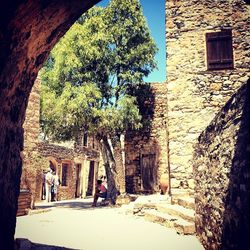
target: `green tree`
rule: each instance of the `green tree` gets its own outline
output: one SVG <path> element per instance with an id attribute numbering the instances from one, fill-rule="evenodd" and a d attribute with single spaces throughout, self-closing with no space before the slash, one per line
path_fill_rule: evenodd
<path id="1" fill-rule="evenodd" d="M 156 66 L 154 58 L 157 49 L 149 31 L 138 0 L 112 0 L 107 8 L 94 7 L 81 17 L 55 47 L 52 51 L 49 59 L 41 72 L 42 84 L 42 114 L 41 119 L 44 132 L 56 140 L 64 140 L 76 137 L 82 131 L 87 131 L 95 134 L 99 142 L 103 157 L 109 185 L 108 195 L 114 203 L 120 190 L 117 174 L 118 165 L 123 163 L 117 161 L 112 148 L 121 147 L 121 136 L 127 129 L 138 129 L 141 125 L 140 116 L 135 97 L 129 95 L 128 87 L 143 83 L 143 77 L 148 75 Z"/>
<path id="2" fill-rule="evenodd" d="M 111 55 L 112 59 L 111 74 L 113 75 L 115 84 L 115 97 L 117 98 L 126 91 L 128 86 L 143 83 L 143 77 L 147 76 L 156 66 L 154 58 L 157 49 L 154 41 L 151 36 L 140 4 L 138 0 L 131 0 L 127 1 L 117 0 L 112 0 L 107 9 L 107 17 L 105 20 L 108 27 L 111 38 Z"/>

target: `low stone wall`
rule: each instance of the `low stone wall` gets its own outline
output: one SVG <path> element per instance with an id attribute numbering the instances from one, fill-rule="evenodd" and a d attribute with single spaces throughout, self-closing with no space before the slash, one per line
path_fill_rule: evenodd
<path id="1" fill-rule="evenodd" d="M 250 128 L 250 79 L 248 83 L 242 86 L 230 99 L 213 120 L 204 132 L 199 136 L 199 143 L 195 145 L 194 162 L 193 160 L 195 183 L 195 196 L 196 224 L 197 234 L 205 248 L 210 250 L 217 249 L 248 249 L 250 241 L 250 209 Z"/>
<path id="2" fill-rule="evenodd" d="M 20 188 L 23 189 L 28 189 L 31 193 L 31 208 L 35 207 L 34 206 L 35 201 L 40 200 L 41 200 L 42 185 L 43 175 L 43 170 L 47 169 L 48 167 L 48 160 L 44 157 L 38 152 L 37 147 L 34 147 L 33 150 L 26 150 L 23 155 L 23 165 Z"/>
<path id="3" fill-rule="evenodd" d="M 29 190 L 27 190 L 21 189 L 20 192 L 18 199 L 18 205 L 17 216 L 27 215 L 29 211 L 29 210 L 31 207 L 31 194 Z"/>

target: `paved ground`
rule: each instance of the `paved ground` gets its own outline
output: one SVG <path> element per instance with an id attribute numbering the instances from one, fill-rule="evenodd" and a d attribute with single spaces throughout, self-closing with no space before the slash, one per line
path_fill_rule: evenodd
<path id="1" fill-rule="evenodd" d="M 21 240 L 22 249 L 62 249 L 61 247 L 68 249 L 97 250 L 204 250 L 198 240 L 195 236 L 187 236 L 179 235 L 173 230 L 151 222 L 147 222 L 142 218 L 131 215 L 126 215 L 123 208 L 100 207 L 94 208 L 91 207 L 91 200 L 79 200 L 60 202 L 52 204 L 40 204 L 39 208 L 43 208 L 46 212 L 23 216 L 17 218 L 17 224 L 15 237 L 18 238 L 28 239 L 29 241 Z M 43 245 L 33 245 L 34 248 L 30 245 L 30 241 L 34 243 L 39 243 Z M 58 248 L 52 247 L 57 246 Z"/>

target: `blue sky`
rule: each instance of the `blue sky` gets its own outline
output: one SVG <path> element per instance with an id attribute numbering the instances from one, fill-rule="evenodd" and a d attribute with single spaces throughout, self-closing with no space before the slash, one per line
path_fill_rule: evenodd
<path id="1" fill-rule="evenodd" d="M 150 82 L 165 82 L 166 76 L 166 57 L 165 34 L 165 0 L 140 0 L 141 6 L 142 4 L 143 11 L 148 23 L 151 34 L 153 37 L 156 43 L 159 50 L 156 56 L 158 70 L 156 70 L 150 74 L 146 79 L 145 77 L 145 81 Z M 98 5 L 102 6 L 106 6 L 109 2 L 109 0 L 102 0 Z"/>

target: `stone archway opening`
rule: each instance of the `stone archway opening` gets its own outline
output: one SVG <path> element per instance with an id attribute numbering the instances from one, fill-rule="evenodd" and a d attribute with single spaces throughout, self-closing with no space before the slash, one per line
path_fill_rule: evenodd
<path id="1" fill-rule="evenodd" d="M 52 157 L 48 157 L 48 161 L 49 165 L 48 163 L 50 169 L 55 172 L 58 173 L 58 164 L 56 160 Z"/>
<path id="2" fill-rule="evenodd" d="M 1 3 L 0 14 L 1 18 L 0 31 L 0 36 L 1 40 L 0 45 L 0 115 L 0 194 L 0 244 L 5 249 L 14 249 L 14 237 L 16 220 L 17 204 L 22 166 L 22 160 L 20 154 L 23 148 L 23 126 L 28 99 L 30 93 L 38 72 L 53 46 L 79 16 L 100 0 L 81 1 L 77 0 L 71 1 L 48 1 L 40 0 L 38 1 L 19 1 L 5 2 Z"/>
<path id="3" fill-rule="evenodd" d="M 2 42 L 0 44 L 0 64 L 1 66 L 0 79 L 0 142 L 0 222 L 1 226 L 0 231 L 0 244 L 7 249 L 13 249 L 16 218 L 17 200 L 19 193 L 20 178 L 22 170 L 22 160 L 19 153 L 23 150 L 23 125 L 28 99 L 30 93 L 38 72 L 53 46 L 79 16 L 100 0 L 80 1 L 81 0 L 65 1 L 60 0 L 52 1 L 38 0 L 36 2 L 29 0 L 24 3 L 17 1 L 10 3 L 2 3 L 0 14 L 2 21 L 0 27 L 0 37 Z M 7 198 L 6 194 L 10 195 Z"/>

